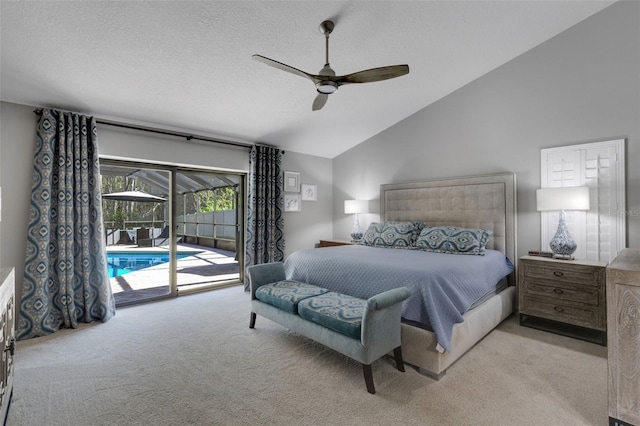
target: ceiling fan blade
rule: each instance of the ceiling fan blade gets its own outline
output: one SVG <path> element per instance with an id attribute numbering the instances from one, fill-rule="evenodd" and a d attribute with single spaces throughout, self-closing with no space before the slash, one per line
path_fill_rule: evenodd
<path id="1" fill-rule="evenodd" d="M 281 70 L 287 72 L 309 79 L 315 83 L 316 83 L 320 80 L 315 75 L 307 73 L 294 67 L 285 64 L 263 56 L 257 54 L 253 54 L 252 58 L 257 61 Z"/>
<path id="2" fill-rule="evenodd" d="M 312 110 L 315 111 L 320 110 L 326 103 L 329 95 L 325 94 L 319 93 L 314 100 L 312 107 Z"/>
<path id="3" fill-rule="evenodd" d="M 337 76 L 331 79 L 340 85 L 345 84 L 374 82 L 398 77 L 409 73 L 409 65 L 395 65 L 393 66 L 389 66 L 370 69 L 361 71 L 347 75 L 341 76 Z"/>

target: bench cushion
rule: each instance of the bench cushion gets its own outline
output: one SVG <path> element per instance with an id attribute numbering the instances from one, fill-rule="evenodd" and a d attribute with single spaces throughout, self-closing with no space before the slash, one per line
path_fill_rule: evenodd
<path id="1" fill-rule="evenodd" d="M 263 302 L 271 305 L 290 313 L 298 315 L 298 303 L 302 300 L 306 298 L 323 294 L 328 292 L 329 290 L 312 285 L 291 280 L 286 280 L 260 286 L 255 293 L 256 298 Z"/>
<path id="2" fill-rule="evenodd" d="M 299 302 L 298 307 L 298 312 L 301 317 L 347 336 L 360 341 L 362 320 L 367 301 L 365 300 L 334 292 L 328 292 L 321 295 L 305 299 Z"/>

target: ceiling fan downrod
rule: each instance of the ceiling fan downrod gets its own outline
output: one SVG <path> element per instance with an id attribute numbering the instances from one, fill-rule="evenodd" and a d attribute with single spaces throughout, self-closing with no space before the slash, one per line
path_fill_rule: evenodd
<path id="1" fill-rule="evenodd" d="M 325 20 L 320 24 L 319 29 L 321 33 L 325 35 L 326 54 L 325 57 L 325 66 L 330 64 L 329 63 L 329 36 L 332 32 L 335 26 L 333 22 L 329 20 Z"/>
<path id="2" fill-rule="evenodd" d="M 329 20 L 325 20 L 320 24 L 319 29 L 321 33 L 325 35 L 325 65 L 319 72 L 319 76 L 335 76 L 335 71 L 330 67 L 329 56 L 329 37 L 335 26 L 333 22 Z M 339 85 L 335 81 L 327 79 L 317 82 L 316 85 L 317 92 L 321 94 L 331 94 L 338 90 Z"/>

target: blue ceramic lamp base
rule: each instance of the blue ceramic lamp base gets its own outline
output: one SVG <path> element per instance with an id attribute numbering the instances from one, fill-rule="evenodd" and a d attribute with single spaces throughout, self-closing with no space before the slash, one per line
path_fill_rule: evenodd
<path id="1" fill-rule="evenodd" d="M 565 212 L 561 210 L 559 221 L 558 228 L 553 238 L 549 243 L 551 250 L 554 254 L 554 258 L 566 260 L 574 260 L 573 253 L 577 250 L 577 245 L 571 236 L 566 225 Z"/>
<path id="2" fill-rule="evenodd" d="M 355 216 L 354 222 L 350 236 L 351 236 L 353 242 L 358 242 L 362 239 L 363 235 L 359 226 L 358 213 L 356 213 Z"/>

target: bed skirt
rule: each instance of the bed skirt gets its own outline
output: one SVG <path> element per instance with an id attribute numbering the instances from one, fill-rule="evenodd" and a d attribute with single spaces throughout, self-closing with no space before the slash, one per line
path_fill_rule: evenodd
<path id="1" fill-rule="evenodd" d="M 445 373 L 447 368 L 451 365 L 515 311 L 515 295 L 516 291 L 514 286 L 510 286 L 500 293 L 495 295 L 479 306 L 463 314 L 464 321 L 454 325 L 451 343 L 451 352 L 440 353 L 437 349 L 437 339 L 433 332 L 403 323 L 401 329 L 402 350 L 404 361 L 416 367 L 420 373 L 439 380 Z"/>

